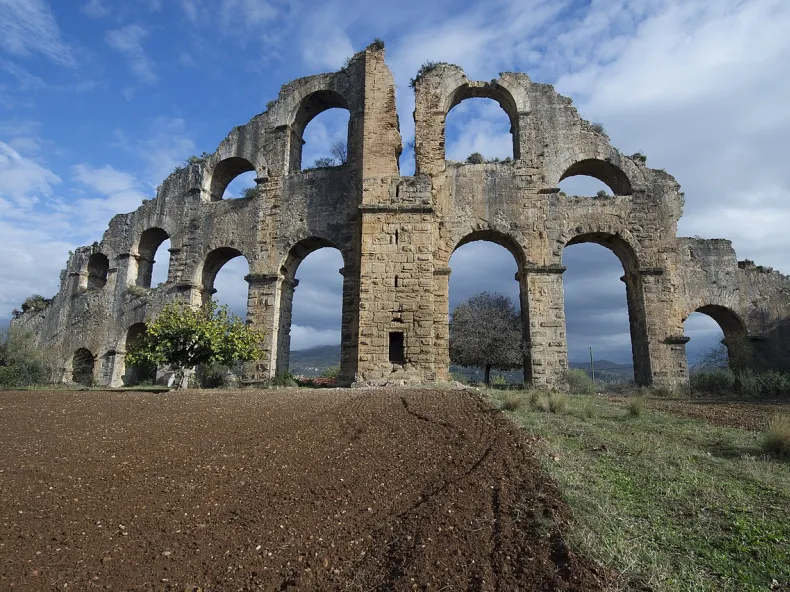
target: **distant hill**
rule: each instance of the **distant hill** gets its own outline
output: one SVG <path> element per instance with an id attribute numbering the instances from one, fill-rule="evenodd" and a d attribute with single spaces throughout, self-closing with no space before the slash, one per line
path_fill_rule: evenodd
<path id="1" fill-rule="evenodd" d="M 317 347 L 290 352 L 290 373 L 310 377 L 320 376 L 326 369 L 332 366 L 339 366 L 340 360 L 340 344 Z M 596 360 L 595 365 L 596 380 L 605 381 L 614 381 L 633 380 L 633 366 L 629 364 L 622 364 L 606 360 Z M 452 365 L 450 369 L 452 373 L 461 375 L 472 381 L 479 382 L 483 380 L 484 373 L 482 368 L 464 368 Z M 508 372 L 492 371 L 492 376 L 503 375 L 509 383 L 523 383 L 523 372 L 518 370 Z M 589 376 L 591 373 L 590 362 L 569 362 L 570 367 L 584 370 Z"/>
<path id="2" fill-rule="evenodd" d="M 327 368 L 340 365 L 340 344 L 335 344 L 294 351 L 290 351 L 290 372 L 295 375 L 302 375 L 308 377 L 315 377 L 320 376 Z"/>

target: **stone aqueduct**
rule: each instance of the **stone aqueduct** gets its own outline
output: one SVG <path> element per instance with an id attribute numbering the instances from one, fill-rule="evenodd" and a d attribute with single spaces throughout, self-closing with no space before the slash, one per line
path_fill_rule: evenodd
<path id="1" fill-rule="evenodd" d="M 601 131 L 580 117 L 569 99 L 519 73 L 505 73 L 491 82 L 469 81 L 459 67 L 441 64 L 421 74 L 415 83 L 416 175 L 400 176 L 398 161 L 402 146 L 395 103 L 395 86 L 381 47 L 374 45 L 359 53 L 340 72 L 305 77 L 285 85 L 266 111 L 231 132 L 214 153 L 170 174 L 153 198 L 131 213 L 114 216 L 100 243 L 77 249 L 62 272 L 60 291 L 46 310 L 24 314 L 14 322 L 34 329 L 40 342 L 56 351 L 67 381 L 78 356 L 93 356 L 95 381 L 116 386 L 123 382 L 125 343 L 172 298 L 183 297 L 197 304 L 213 292 L 216 274 L 228 260 L 241 255 L 249 262 L 247 322 L 266 332 L 266 360 L 248 366 L 248 381 L 260 381 L 288 368 L 292 300 L 299 263 L 318 247 L 333 246 L 343 254 L 341 380 L 347 383 L 425 382 L 449 380 L 448 280 L 450 256 L 458 246 L 477 240 L 493 241 L 507 248 L 517 261 L 525 346 L 524 375 L 534 385 L 561 388 L 567 364 L 562 257 L 566 245 L 592 241 L 613 250 L 623 264 L 636 379 L 639 384 L 678 385 L 689 380 L 682 323 L 694 310 L 709 314 L 721 325 L 727 343 L 749 343 L 738 349 L 737 363 L 788 366 L 790 279 L 747 262 L 738 262 L 729 241 L 675 237 L 685 199 L 672 175 L 646 167 L 642 155 L 626 156 L 615 150 Z M 471 96 L 495 99 L 511 120 L 513 163 L 460 164 L 445 159 L 445 118 L 452 108 Z M 336 106 L 349 111 L 347 163 L 336 167 L 301 171 L 302 133 L 313 116 Z M 593 176 L 608 185 L 614 195 L 606 198 L 567 197 L 556 188 L 561 180 L 574 175 Z M 171 260 L 166 283 L 150 288 L 153 254 L 167 237 L 171 242 Z M 249 170 L 256 173 L 257 195 L 224 201 L 223 192 L 233 178 Z"/>

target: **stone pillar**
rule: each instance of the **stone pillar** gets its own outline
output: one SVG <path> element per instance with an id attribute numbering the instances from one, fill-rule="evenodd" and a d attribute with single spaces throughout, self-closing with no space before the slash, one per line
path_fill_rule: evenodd
<path id="1" fill-rule="evenodd" d="M 290 346 L 290 335 L 292 319 L 293 296 L 295 289 L 299 285 L 299 280 L 295 279 L 285 279 L 281 280 L 279 325 L 276 355 L 276 367 L 275 371 L 276 375 L 281 375 L 289 372 Z"/>
<path id="2" fill-rule="evenodd" d="M 530 332 L 529 288 L 528 275 L 524 272 L 519 271 L 515 275 L 515 279 L 519 284 L 519 296 L 520 312 L 522 327 L 523 361 L 523 368 L 524 384 L 528 385 L 532 384 L 532 370 L 530 345 L 531 341 Z"/>
<path id="3" fill-rule="evenodd" d="M 449 345 L 449 278 L 452 271 L 448 266 L 434 269 L 434 348 L 434 366 L 436 373 L 436 380 L 441 381 L 451 381 Z"/>
<path id="4" fill-rule="evenodd" d="M 565 374 L 567 370 L 567 345 L 562 274 L 566 270 L 562 264 L 542 267 L 536 266 L 524 268 L 526 285 L 527 315 L 529 331 L 528 352 L 526 362 L 529 366 L 529 371 L 525 370 L 525 379 L 528 375 L 533 385 L 540 388 L 567 389 Z"/>
<path id="5" fill-rule="evenodd" d="M 632 318 L 632 347 L 634 348 L 635 378 L 638 384 L 650 384 L 655 386 L 673 388 L 688 384 L 688 370 L 685 346 L 689 339 L 671 326 L 671 314 L 674 292 L 663 269 L 655 268 L 643 268 L 638 271 L 638 276 L 626 274 L 626 282 L 629 292 L 629 313 Z M 644 332 L 639 326 L 644 318 Z M 644 339 L 645 345 L 634 343 Z M 644 310 L 640 314 L 639 306 Z"/>
<path id="6" fill-rule="evenodd" d="M 137 272 L 136 285 L 142 287 L 147 288 L 151 287 L 153 268 L 155 262 L 153 258 L 146 258 L 139 255 L 133 256 L 136 260 L 137 266 Z"/>
<path id="7" fill-rule="evenodd" d="M 264 381 L 274 376 L 277 368 L 277 346 L 279 342 L 280 314 L 280 299 L 283 277 L 277 274 L 253 273 L 244 277 L 249 285 L 248 293 L 247 322 L 252 329 L 263 331 L 265 335 L 264 346 L 265 359 L 245 364 L 243 380 L 249 382 Z"/>
<path id="8" fill-rule="evenodd" d="M 359 348 L 358 342 L 359 324 L 359 269 L 345 267 L 339 270 L 343 278 L 342 309 L 341 342 L 341 350 L 340 369 L 337 380 L 339 384 L 350 384 L 356 380 Z"/>

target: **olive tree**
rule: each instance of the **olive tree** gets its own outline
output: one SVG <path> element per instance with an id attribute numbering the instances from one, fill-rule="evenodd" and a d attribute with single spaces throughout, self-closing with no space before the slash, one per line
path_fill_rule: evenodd
<path id="1" fill-rule="evenodd" d="M 466 367 L 483 367 L 485 371 L 484 379 L 486 384 L 490 384 L 490 372 L 492 368 L 503 370 L 517 369 L 523 365 L 522 331 L 520 314 L 508 297 L 501 294 L 483 292 L 472 297 L 457 306 L 451 314 L 450 327 L 450 358 L 453 363 Z"/>
<path id="2" fill-rule="evenodd" d="M 183 386 L 185 372 L 200 364 L 213 363 L 229 366 L 236 362 L 262 359 L 264 355 L 262 348 L 264 336 L 261 332 L 252 330 L 237 316 L 229 312 L 227 305 L 219 306 L 210 298 L 199 308 L 192 307 L 185 300 L 177 300 L 167 304 L 155 319 L 146 326 L 146 331 L 129 349 L 126 356 L 127 364 L 134 365 L 169 366 L 175 371 L 177 389 Z"/>

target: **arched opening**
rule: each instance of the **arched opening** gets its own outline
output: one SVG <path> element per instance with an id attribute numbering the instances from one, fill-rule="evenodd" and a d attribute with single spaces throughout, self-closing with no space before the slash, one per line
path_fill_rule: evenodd
<path id="1" fill-rule="evenodd" d="M 745 326 L 738 316 L 726 307 L 715 305 L 707 305 L 699 308 L 684 321 L 684 334 L 690 339 L 686 345 L 686 355 L 690 373 L 700 370 L 710 370 L 729 367 L 738 368 L 749 366 L 752 360 L 752 348 Z"/>
<path id="2" fill-rule="evenodd" d="M 563 173 L 559 180 L 559 187 L 564 194 L 571 195 L 593 195 L 597 197 L 604 197 L 612 195 L 632 195 L 631 183 L 626 174 L 617 166 L 604 160 L 596 159 L 584 159 L 573 164 Z"/>
<path id="3" fill-rule="evenodd" d="M 142 232 L 137 249 L 137 274 L 135 284 L 140 287 L 150 288 L 155 278 L 158 283 L 165 283 L 169 269 L 170 247 L 169 235 L 163 229 L 155 227 Z M 157 256 L 160 260 L 167 260 L 167 264 L 157 266 L 155 275 L 155 264 Z"/>
<path id="4" fill-rule="evenodd" d="M 339 373 L 341 378 L 353 377 L 353 372 L 349 365 L 355 361 L 348 358 L 349 352 L 343 352 L 343 343 L 350 344 L 349 335 L 343 336 L 343 277 L 340 271 L 344 266 L 343 254 L 330 242 L 316 237 L 301 242 L 292 248 L 281 270 L 283 277 L 277 370 L 278 374 L 287 371 L 297 375 L 312 377 Z"/>
<path id="5" fill-rule="evenodd" d="M 455 103 L 446 116 L 445 125 L 445 153 L 447 159 L 472 164 L 481 164 L 485 162 L 511 162 L 517 150 L 513 133 L 514 125 L 504 107 L 495 99 L 470 96 Z"/>
<path id="6" fill-rule="evenodd" d="M 249 272 L 249 266 L 247 260 L 238 249 L 230 247 L 224 247 L 210 251 L 203 266 L 202 275 L 203 297 L 204 301 L 211 297 L 219 305 L 227 305 L 231 312 L 242 318 L 246 318 L 247 306 L 248 284 L 244 278 Z"/>
<path id="7" fill-rule="evenodd" d="M 212 201 L 235 198 L 245 198 L 254 197 L 257 185 L 255 181 L 257 175 L 254 166 L 246 159 L 239 157 L 231 157 L 221 161 L 215 166 L 211 176 L 210 193 Z"/>
<path id="8" fill-rule="evenodd" d="M 560 196 L 565 197 L 572 197 L 576 196 L 585 197 L 591 197 L 599 199 L 613 196 L 611 188 L 601 181 L 593 177 L 579 175 L 577 176 L 567 177 L 558 184 L 560 191 Z"/>
<path id="9" fill-rule="evenodd" d="M 92 386 L 94 383 L 94 365 L 95 363 L 94 356 L 87 348 L 80 348 L 75 351 L 72 361 L 72 381 L 86 386 Z"/>
<path id="10" fill-rule="evenodd" d="M 488 230 L 469 234 L 459 242 L 449 261 L 450 272 L 448 288 L 450 372 L 455 379 L 476 383 L 485 381 L 487 373 L 494 383 L 521 383 L 530 379 L 531 369 L 525 366 L 524 346 L 526 326 L 525 319 L 526 297 L 516 275 L 524 266 L 523 252 L 517 242 L 508 236 Z M 483 311 L 495 321 L 477 326 L 477 320 L 484 312 L 468 314 L 466 312 Z M 510 303 L 512 314 L 503 312 L 507 304 L 504 299 Z M 504 327 L 498 329 L 496 324 L 504 321 Z M 465 337 L 475 336 L 470 344 Z M 484 291 L 488 296 L 484 298 L 479 296 Z"/>
<path id="11" fill-rule="evenodd" d="M 567 269 L 563 275 L 563 282 L 569 369 L 582 369 L 592 377 L 591 352 L 593 356 L 596 381 L 617 382 L 630 382 L 634 380 L 633 352 L 627 295 L 621 278 L 624 271 L 623 264 L 613 252 L 597 244 L 589 243 L 568 247 L 563 252 L 563 263 Z"/>
<path id="12" fill-rule="evenodd" d="M 563 263 L 566 268 L 563 278 L 565 298 L 566 330 L 570 368 L 579 367 L 591 374 L 590 347 L 595 365 L 596 379 L 610 381 L 626 381 L 635 380 L 638 385 L 649 385 L 652 378 L 648 345 L 646 315 L 643 296 L 642 279 L 636 254 L 631 246 L 619 236 L 604 233 L 590 233 L 577 236 L 568 242 L 563 252 Z M 608 257 L 601 247 L 611 252 Z M 621 281 L 626 285 L 624 291 Z"/>
<path id="13" fill-rule="evenodd" d="M 156 377 L 157 367 L 147 364 L 131 366 L 127 364 L 124 370 L 124 374 L 122 380 L 125 386 L 137 385 L 148 382 L 153 383 Z M 125 341 L 126 352 L 130 351 L 144 336 L 146 329 L 145 323 L 135 323 L 129 327 L 126 334 Z"/>
<path id="14" fill-rule="evenodd" d="M 324 90 L 313 93 L 303 100 L 290 127 L 291 135 L 290 170 L 292 172 L 309 169 L 342 166 L 349 159 L 350 115 L 347 102 L 343 96 L 334 91 Z"/>
<path id="15" fill-rule="evenodd" d="M 87 269 L 88 274 L 87 283 L 88 290 L 95 289 L 101 289 L 106 285 L 109 267 L 109 260 L 106 255 L 99 253 L 94 253 L 89 257 Z"/>

